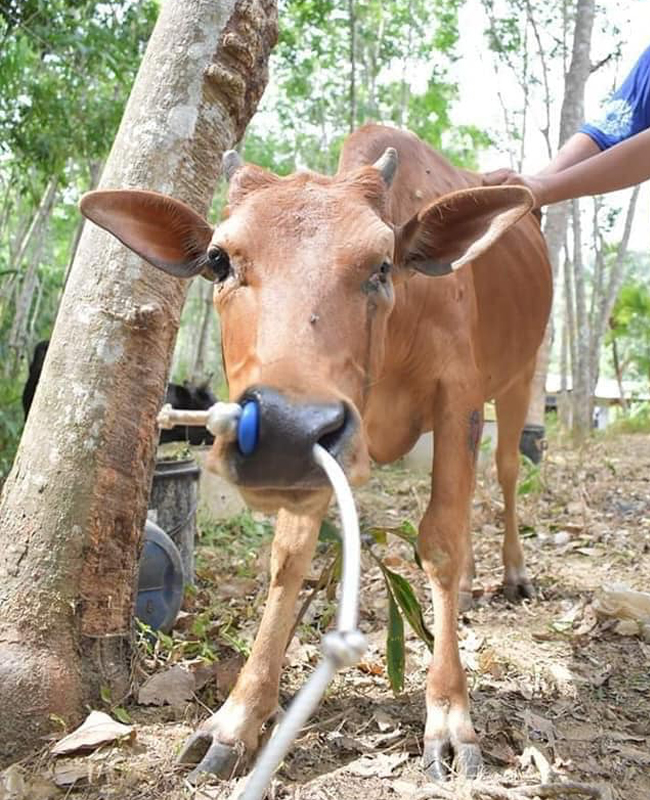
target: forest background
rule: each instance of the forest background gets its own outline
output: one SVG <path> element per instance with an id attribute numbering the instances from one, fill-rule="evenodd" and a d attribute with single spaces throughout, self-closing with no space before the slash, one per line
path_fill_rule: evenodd
<path id="1" fill-rule="evenodd" d="M 526 0 L 394 0 L 281 0 L 280 41 L 272 57 L 271 79 L 260 108 L 240 145 L 245 158 L 282 174 L 305 167 L 332 174 L 345 134 L 368 119 L 408 127 L 461 166 L 484 170 L 507 164 L 531 173 L 552 157 L 572 120 L 597 114 L 599 102 L 620 82 L 647 43 L 650 13 L 644 0 L 598 4 L 590 0 L 556 0 L 534 5 Z M 76 207 L 80 195 L 97 184 L 159 8 L 157 0 L 0 0 L 0 481 L 10 468 L 23 425 L 22 392 L 34 344 L 50 335 L 83 224 Z M 566 205 L 547 220 L 557 273 L 551 365 L 565 387 L 574 386 L 572 405 L 563 410 L 563 424 L 586 436 L 598 375 L 629 381 L 638 395 L 646 395 L 650 373 L 650 275 L 648 229 L 650 198 L 647 188 Z M 210 284 L 196 281 L 188 293 L 170 378 L 177 381 L 208 379 L 223 394 L 218 324 L 212 311 Z M 648 404 L 636 403 L 625 411 L 635 427 L 649 424 Z M 578 35 L 589 59 L 581 74 L 572 49 Z M 223 186 L 215 196 L 211 218 L 216 218 L 223 202 Z"/>

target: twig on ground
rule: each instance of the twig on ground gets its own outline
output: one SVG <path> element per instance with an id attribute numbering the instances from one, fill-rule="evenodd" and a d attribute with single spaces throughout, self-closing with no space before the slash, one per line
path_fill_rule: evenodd
<path id="1" fill-rule="evenodd" d="M 591 785 L 580 783 L 551 783 L 513 788 L 501 787 L 478 781 L 474 781 L 466 786 L 466 792 L 463 796 L 470 800 L 529 800 L 529 798 L 561 798 L 567 795 L 576 795 L 599 800 L 603 797 L 601 789 Z M 419 791 L 416 796 L 416 800 L 456 800 L 459 796 L 457 792 L 438 786 L 429 786 Z"/>
<path id="2" fill-rule="evenodd" d="M 581 795 L 596 800 L 600 800 L 603 796 L 600 788 L 589 784 L 569 782 L 571 783 L 555 783 L 541 784 L 529 787 L 522 787 L 516 790 L 527 798 L 535 797 L 546 798 L 551 798 L 560 797 L 564 794 L 577 795 Z"/>
<path id="3" fill-rule="evenodd" d="M 338 558 L 335 556 L 333 560 L 324 566 L 313 588 L 306 598 L 301 607 L 295 620 L 286 644 L 285 653 L 288 648 L 309 607 L 318 593 L 327 587 L 332 578 L 334 567 Z"/>
<path id="4" fill-rule="evenodd" d="M 321 729 L 332 723 L 337 721 L 349 715 L 349 711 L 346 710 L 303 727 L 300 734 L 302 736 L 308 732 L 317 729 Z"/>

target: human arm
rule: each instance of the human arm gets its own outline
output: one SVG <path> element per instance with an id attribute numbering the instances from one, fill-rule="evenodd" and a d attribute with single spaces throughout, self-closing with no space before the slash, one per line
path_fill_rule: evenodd
<path id="1" fill-rule="evenodd" d="M 517 184 L 527 186 L 532 192 L 539 206 L 587 195 L 602 194 L 635 185 L 650 178 L 650 52 L 649 46 L 642 54 L 619 89 L 604 102 L 595 121 L 583 123 L 580 131 L 572 136 L 548 165 L 536 175 L 519 175 L 511 170 L 497 170 L 484 176 L 484 185 Z"/>
<path id="2" fill-rule="evenodd" d="M 600 153 L 601 149 L 597 143 L 588 135 L 582 132 L 578 132 L 569 138 L 546 167 L 536 173 L 536 177 L 546 176 L 560 172 L 574 165 Z"/>
<path id="3" fill-rule="evenodd" d="M 534 175 L 524 175 L 508 168 L 503 168 L 483 174 L 483 184 L 488 186 L 514 184 L 526 186 L 534 195 L 537 208 L 550 202 L 545 198 L 548 177 L 556 174 L 583 161 L 601 153 L 601 149 L 591 137 L 579 131 L 567 141 L 547 166 Z"/>
<path id="4" fill-rule="evenodd" d="M 554 174 L 540 174 L 536 176 L 537 186 L 533 192 L 539 206 L 584 196 L 604 194 L 637 185 L 650 178 L 650 128 L 633 136 L 608 149 Z"/>
<path id="5" fill-rule="evenodd" d="M 545 200 L 548 189 L 548 178 L 600 153 L 600 147 L 591 137 L 579 131 L 567 141 L 547 166 L 534 175 L 522 175 L 511 169 L 503 168 L 483 174 L 483 184 L 488 186 L 514 184 L 526 186 L 534 195 L 537 208 L 554 201 Z"/>
<path id="6" fill-rule="evenodd" d="M 484 176 L 484 185 L 515 184 L 526 186 L 534 195 L 537 207 L 589 195 L 603 194 L 636 185 L 650 178 L 650 129 L 641 132 L 604 151 L 583 159 L 566 168 L 551 172 L 552 167 L 558 167 L 554 160 L 544 171 L 532 176 L 521 175 L 508 170 L 497 170 Z M 576 134 L 574 138 L 579 136 L 590 138 L 583 134 Z"/>

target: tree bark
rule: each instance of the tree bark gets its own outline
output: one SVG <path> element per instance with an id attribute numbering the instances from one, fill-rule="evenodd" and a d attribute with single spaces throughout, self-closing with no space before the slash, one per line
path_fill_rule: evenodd
<path id="1" fill-rule="evenodd" d="M 199 383 L 205 380 L 207 376 L 206 361 L 208 346 L 208 340 L 211 329 L 211 322 L 214 317 L 214 313 L 212 299 L 212 294 L 208 283 L 201 287 L 200 295 L 201 303 L 201 316 L 200 316 L 198 333 L 191 371 L 191 378 L 194 383 Z"/>
<path id="2" fill-rule="evenodd" d="M 594 312 L 591 319 L 590 357 L 592 382 L 594 390 L 599 374 L 599 355 L 613 308 L 626 275 L 625 262 L 628 251 L 632 226 L 636 210 L 640 186 L 636 186 L 631 194 L 626 215 L 623 236 L 617 248 L 616 256 L 607 281 L 604 269 L 600 287 L 601 291 L 594 297 Z M 601 260 L 604 266 L 604 253 L 601 253 Z"/>
<path id="3" fill-rule="evenodd" d="M 3 292 L 3 301 L 0 305 L 0 317 L 4 314 L 5 308 L 11 306 L 10 299 L 16 290 L 19 279 L 21 265 L 28 255 L 34 240 L 42 229 L 45 222 L 51 213 L 57 186 L 57 180 L 53 177 L 49 182 L 38 206 L 25 230 L 21 235 L 16 247 L 15 254 L 10 260 L 9 269 L 12 273 Z M 9 342 L 11 347 L 16 347 L 17 332 L 22 326 L 22 316 L 26 302 L 28 312 L 34 285 L 37 264 L 36 260 L 32 259 L 26 271 L 20 291 L 18 291 Z"/>
<path id="4" fill-rule="evenodd" d="M 584 115 L 584 90 L 591 69 L 590 49 L 595 10 L 595 0 L 578 0 L 576 7 L 573 46 L 571 63 L 565 78 L 565 91 L 562 105 L 558 146 L 561 147 L 577 129 Z M 544 425 L 545 385 L 553 337 L 552 316 L 548 324 L 544 340 L 538 353 L 536 369 L 532 387 L 531 400 L 526 423 Z M 570 207 L 568 203 L 561 203 L 550 206 L 547 211 L 544 231 L 554 278 L 557 276 L 560 255 L 566 236 Z"/>
<path id="5" fill-rule="evenodd" d="M 611 345 L 612 351 L 612 356 L 618 387 L 620 399 L 620 405 L 624 412 L 628 412 L 628 404 L 623 385 L 623 373 L 619 357 L 617 343 L 615 337 L 612 337 Z"/>
<path id="6" fill-rule="evenodd" d="M 349 28 L 349 48 L 350 70 L 349 93 L 349 127 L 351 133 L 356 128 L 357 111 L 356 65 L 356 19 L 355 0 L 348 0 Z"/>
<path id="7" fill-rule="evenodd" d="M 129 650 L 139 542 L 145 519 L 155 453 L 156 414 L 162 400 L 185 291 L 184 283 L 155 271 L 97 227 L 86 224 L 68 282 L 37 394 L 0 505 L 0 763 L 41 745 L 41 737 L 50 731 L 52 713 L 72 724 L 79 721 L 86 705 L 96 700 L 101 683 L 112 685 L 115 698 L 129 678 L 125 654 Z M 266 84 L 268 55 L 277 38 L 276 0 L 170 0 L 164 2 L 100 184 L 102 188 L 142 187 L 172 194 L 205 213 L 215 189 L 221 152 L 240 139 Z"/>
<path id="8" fill-rule="evenodd" d="M 49 220 L 55 202 L 57 183 L 56 179 L 51 179 L 44 195 L 22 247 L 15 265 L 18 270 L 23 260 L 28 258 L 28 264 L 16 298 L 13 318 L 8 340 L 9 347 L 13 350 L 13 358 L 8 359 L 5 369 L 9 375 L 15 375 L 20 353 L 27 349 L 28 337 L 28 328 L 33 298 L 38 282 L 38 270 L 47 233 Z"/>
<path id="9" fill-rule="evenodd" d="M 581 443 L 590 434 L 593 405 L 592 400 L 590 366 L 590 334 L 586 298 L 585 273 L 582 255 L 582 240 L 579 202 L 575 199 L 572 203 L 573 225 L 573 281 L 575 300 L 576 359 L 573 364 L 572 409 L 572 431 L 577 442 Z"/>

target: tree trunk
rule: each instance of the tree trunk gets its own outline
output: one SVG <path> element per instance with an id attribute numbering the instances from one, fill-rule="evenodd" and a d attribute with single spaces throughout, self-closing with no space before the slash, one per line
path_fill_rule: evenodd
<path id="1" fill-rule="evenodd" d="M 70 249 L 70 254 L 64 276 L 61 292 L 61 297 L 64 293 L 70 273 L 75 260 L 85 221 L 82 216 L 78 222 L 74 233 Z M 87 192 L 97 188 L 101 175 L 103 163 L 101 160 L 95 160 L 88 163 L 89 182 L 88 183 Z"/>
<path id="2" fill-rule="evenodd" d="M 98 227 L 86 225 L 70 275 L 37 394 L 0 505 L 0 763 L 41 745 L 54 713 L 73 725 L 97 698 L 100 684 L 109 683 L 116 698 L 129 680 L 126 658 L 131 635 L 138 548 L 145 519 L 155 453 L 156 414 L 162 400 L 185 291 L 184 284 L 149 267 Z M 268 55 L 277 37 L 277 10 L 274 0 L 186 0 L 182 3 L 164 2 L 101 181 L 101 187 L 144 187 L 175 195 L 204 214 L 215 189 L 220 153 L 240 139 L 266 84 Z"/>
<path id="3" fill-rule="evenodd" d="M 57 179 L 52 179 L 49 184 L 22 245 L 15 265 L 18 270 L 23 260 L 28 258 L 28 265 L 24 275 L 23 280 L 16 298 L 13 320 L 8 339 L 9 346 L 14 352 L 13 364 L 10 365 L 8 374 L 15 374 L 19 353 L 25 350 L 27 343 L 27 332 L 34 293 L 38 282 L 38 270 L 48 226 L 56 195 Z"/>
<path id="4" fill-rule="evenodd" d="M 349 26 L 349 47 L 350 69 L 349 94 L 349 127 L 351 133 L 356 128 L 357 111 L 356 67 L 356 23 L 355 0 L 348 0 Z"/>
<path id="5" fill-rule="evenodd" d="M 7 307 L 11 307 L 10 299 L 14 293 L 19 279 L 21 265 L 27 256 L 34 239 L 38 234 L 52 210 L 57 184 L 56 178 L 52 178 L 49 182 L 37 208 L 16 244 L 14 255 L 10 257 L 9 270 L 12 274 L 3 290 L 3 297 L 0 306 L 0 318 L 2 317 Z M 20 327 L 22 321 L 20 316 L 25 303 L 25 288 L 29 292 L 30 284 L 33 284 L 37 263 L 33 259 L 28 266 L 21 290 L 18 294 L 10 338 L 12 345 L 15 337 L 14 330 L 16 326 Z"/>
<path id="6" fill-rule="evenodd" d="M 587 314 L 585 274 L 582 252 L 581 224 L 579 202 L 575 199 L 572 203 L 573 221 L 573 280 L 575 299 L 576 358 L 572 366 L 573 379 L 572 394 L 572 431 L 577 442 L 581 443 L 590 434 L 593 405 L 592 401 L 589 346 L 590 342 L 589 320 Z"/>
<path id="7" fill-rule="evenodd" d="M 557 417 L 559 425 L 563 430 L 567 430 L 570 426 L 570 404 L 568 400 L 568 360 L 569 354 L 568 331 L 568 326 L 565 318 L 562 325 L 560 357 L 560 389 L 557 398 Z"/>
<path id="8" fill-rule="evenodd" d="M 592 388 L 594 390 L 599 374 L 599 355 L 613 308 L 626 275 L 625 266 L 632 226 L 635 215 L 640 186 L 636 186 L 631 194 L 626 215 L 623 236 L 617 248 L 615 260 L 609 273 L 609 279 L 605 281 L 605 273 L 601 282 L 601 290 L 595 297 L 593 305 L 594 311 L 591 321 L 590 362 L 591 366 Z M 601 260 L 604 264 L 604 253 L 601 253 Z"/>
<path id="9" fill-rule="evenodd" d="M 628 403 L 625 394 L 623 383 L 623 375 L 619 357 L 617 343 L 614 335 L 611 342 L 613 363 L 617 381 L 620 399 L 620 405 L 624 412 L 628 412 Z"/>
<path id="10" fill-rule="evenodd" d="M 576 131 L 584 115 L 584 94 L 586 82 L 590 72 L 590 50 L 595 8 L 595 0 L 578 0 L 575 17 L 573 48 L 571 63 L 565 79 L 565 90 L 560 119 L 559 148 Z M 539 350 L 529 410 L 526 423 L 544 425 L 545 385 L 553 337 L 552 316 L 548 324 L 544 340 Z M 561 203 L 550 206 L 547 211 L 544 232 L 554 279 L 557 275 L 560 255 L 566 236 L 570 207 L 568 203 Z"/>
<path id="11" fill-rule="evenodd" d="M 207 378 L 206 362 L 206 357 L 208 346 L 208 338 L 211 331 L 211 322 L 214 318 L 214 312 L 211 288 L 208 283 L 200 287 L 201 309 L 201 316 L 191 372 L 191 378 L 194 383 L 199 383 Z"/>

